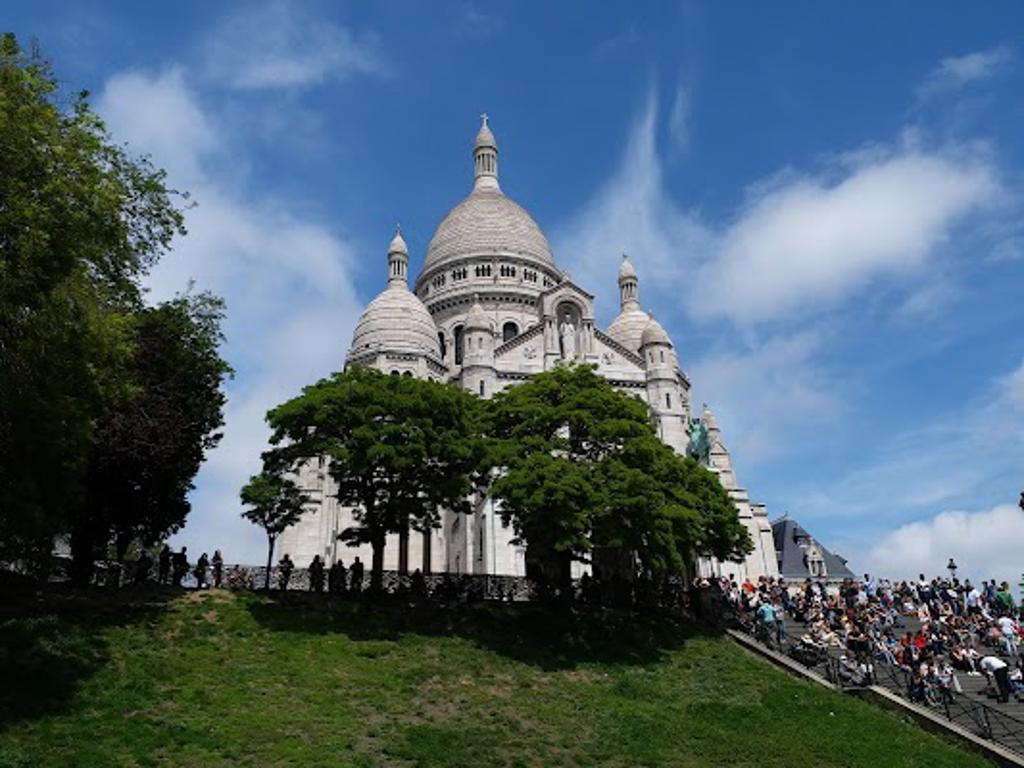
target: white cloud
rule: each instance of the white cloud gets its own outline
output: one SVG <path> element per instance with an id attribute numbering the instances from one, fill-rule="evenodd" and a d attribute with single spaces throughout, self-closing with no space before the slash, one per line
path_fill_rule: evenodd
<path id="1" fill-rule="evenodd" d="M 724 234 L 719 252 L 699 269 L 692 284 L 693 311 L 705 317 L 724 316 L 740 323 L 770 320 L 833 305 L 879 278 L 909 276 L 934 256 L 937 247 L 966 215 L 992 201 L 998 188 L 994 169 L 984 160 L 947 153 L 929 153 L 915 148 L 900 148 L 840 170 L 839 181 L 809 176 L 788 178 L 775 188 L 762 188 L 736 221 Z"/>
<path id="2" fill-rule="evenodd" d="M 1021 543 L 1024 539 L 1024 512 L 1009 503 L 981 511 L 946 511 L 928 519 L 902 525 L 884 536 L 856 560 L 865 571 L 895 578 L 915 578 L 920 572 L 930 576 L 947 574 L 946 566 L 951 556 L 960 567 L 958 576 L 971 578 L 976 582 L 995 578 L 1000 581 L 1006 580 L 1015 585 L 1024 569 L 1024 562 L 1020 554 Z"/>
<path id="3" fill-rule="evenodd" d="M 207 37 L 202 48 L 206 72 L 212 79 L 238 89 L 272 89 L 302 86 L 364 74 L 383 74 L 388 70 L 371 38 L 361 38 L 347 28 L 310 14 L 302 4 L 271 3 L 245 7 L 224 19 Z"/>
<path id="4" fill-rule="evenodd" d="M 690 139 L 691 97 L 690 89 L 683 85 L 678 85 L 669 113 L 668 128 L 673 151 L 677 153 L 683 152 L 688 148 Z"/>
<path id="5" fill-rule="evenodd" d="M 555 236 L 556 251 L 565 255 L 570 271 L 587 275 L 595 285 L 615 274 L 620 251 L 628 252 L 640 273 L 641 291 L 655 307 L 701 319 L 725 318 L 743 326 L 813 314 L 837 304 L 885 277 L 905 284 L 933 261 L 958 224 L 973 213 L 998 203 L 1000 188 L 995 167 L 977 147 L 951 147 L 931 151 L 921 148 L 912 137 L 893 147 L 877 146 L 839 156 L 817 174 L 786 172 L 751 185 L 746 202 L 731 223 L 715 226 L 677 204 L 666 191 L 656 139 L 657 108 L 653 94 L 631 132 L 620 168 L 599 191 Z M 918 309 L 939 298 L 939 294 L 917 299 Z M 686 286 L 683 302 L 679 296 L 679 285 Z"/>
<path id="6" fill-rule="evenodd" d="M 554 246 L 562 264 L 574 275 L 598 289 L 599 296 L 616 296 L 615 279 L 622 252 L 626 252 L 637 267 L 640 277 L 641 301 L 665 308 L 675 315 L 680 311 L 678 287 L 688 278 L 686 264 L 697 254 L 704 253 L 713 247 L 713 233 L 695 216 L 678 207 L 664 189 L 661 164 L 656 145 L 656 106 L 653 95 L 633 127 L 621 165 L 615 174 L 579 212 L 553 234 Z M 609 313 L 618 306 L 600 305 L 601 312 Z M 611 290 L 599 290 L 605 285 Z"/>
<path id="7" fill-rule="evenodd" d="M 189 232 L 158 265 L 148 279 L 151 299 L 162 300 L 184 289 L 193 277 L 199 290 L 211 290 L 225 297 L 227 304 L 225 356 L 240 374 L 229 386 L 224 437 L 200 470 L 188 524 L 176 540 L 197 551 L 221 548 L 229 561 L 262 562 L 264 541 L 260 532 L 239 517 L 238 489 L 259 467 L 268 432 L 263 420 L 266 410 L 298 392 L 301 387 L 342 366 L 345 344 L 362 305 L 352 285 L 351 270 L 354 260 L 350 246 L 327 226 L 291 208 L 291 200 L 270 196 L 251 198 L 235 191 L 234 181 L 219 170 L 245 162 L 243 142 L 236 141 L 231 121 L 215 120 L 196 95 L 181 68 L 158 73 L 128 72 L 110 78 L 97 106 L 118 141 L 127 141 L 134 150 L 151 153 L 156 164 L 167 168 L 170 182 L 188 189 L 198 204 L 186 216 Z"/>
<path id="8" fill-rule="evenodd" d="M 1002 393 L 1000 399 L 1006 403 L 1008 409 L 1024 416 L 1024 360 L 1021 365 L 1015 370 L 1002 379 L 1001 384 Z"/>
<path id="9" fill-rule="evenodd" d="M 826 341 L 820 332 L 803 332 L 788 336 L 778 336 L 750 345 L 746 350 L 712 353 L 697 361 L 691 369 L 696 403 L 708 400 L 723 431 L 730 452 L 747 466 L 780 455 L 805 430 L 809 434 L 838 419 L 843 409 L 836 384 L 811 361 Z"/>
<path id="10" fill-rule="evenodd" d="M 962 56 L 945 58 L 930 72 L 918 90 L 918 97 L 923 100 L 943 92 L 953 91 L 961 88 L 970 83 L 990 78 L 1007 66 L 1013 58 L 1013 52 L 1009 47 L 1001 46 L 989 50 L 974 52 Z"/>

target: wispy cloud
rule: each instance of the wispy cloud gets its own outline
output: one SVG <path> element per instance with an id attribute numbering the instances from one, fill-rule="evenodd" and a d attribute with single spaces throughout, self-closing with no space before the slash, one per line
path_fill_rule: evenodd
<path id="1" fill-rule="evenodd" d="M 676 90 L 669 113 L 668 127 L 672 151 L 677 154 L 684 152 L 689 147 L 690 137 L 691 102 L 692 95 L 690 87 L 680 83 Z"/>
<path id="2" fill-rule="evenodd" d="M 973 213 L 991 208 L 999 202 L 1000 184 L 996 167 L 983 146 L 951 145 L 928 150 L 911 137 L 834 156 L 813 172 L 787 171 L 752 184 L 734 219 L 717 225 L 678 205 L 664 188 L 662 159 L 657 145 L 657 102 L 653 94 L 635 123 L 618 171 L 581 210 L 554 234 L 559 253 L 567 253 L 574 272 L 611 276 L 619 252 L 628 251 L 641 272 L 641 286 L 650 299 L 701 320 L 723 318 L 743 326 L 810 316 L 837 305 L 883 278 L 907 284 L 936 258 L 956 227 Z M 917 298 L 918 310 L 940 295 Z M 679 285 L 686 286 L 686 301 L 679 302 Z M 659 277 L 645 283 L 644 275 Z"/>
<path id="3" fill-rule="evenodd" d="M 971 83 L 991 78 L 1009 65 L 1013 58 L 1013 50 L 1006 46 L 999 46 L 988 50 L 973 52 L 962 56 L 945 58 L 931 71 L 919 87 L 917 93 L 919 100 L 926 100 L 939 94 L 958 90 Z"/>
<path id="4" fill-rule="evenodd" d="M 275 194 L 244 196 L 223 169 L 246 162 L 244 142 L 236 141 L 238 130 L 233 121 L 203 104 L 182 68 L 172 68 L 158 73 L 131 71 L 110 77 L 96 105 L 118 141 L 127 141 L 135 150 L 149 153 L 168 170 L 171 183 L 189 190 L 198 204 L 187 215 L 188 233 L 158 265 L 148 280 L 152 300 L 165 299 L 184 289 L 189 280 L 226 298 L 228 308 L 225 355 L 239 375 L 229 386 L 224 438 L 201 468 L 188 525 L 178 539 L 197 551 L 220 546 L 228 559 L 258 563 L 264 544 L 254 528 L 239 518 L 238 490 L 247 477 L 259 469 L 259 458 L 269 435 L 263 420 L 266 411 L 318 378 L 342 366 L 344 343 L 362 306 L 350 278 L 355 257 L 350 246 L 329 227 Z"/>
<path id="5" fill-rule="evenodd" d="M 350 29 L 314 15 L 304 5 L 273 2 L 262 5 L 240 7 L 211 30 L 202 44 L 202 58 L 207 77 L 230 87 L 244 90 L 277 89 L 305 86 L 362 75 L 381 75 L 390 71 L 373 36 L 357 34 Z"/>

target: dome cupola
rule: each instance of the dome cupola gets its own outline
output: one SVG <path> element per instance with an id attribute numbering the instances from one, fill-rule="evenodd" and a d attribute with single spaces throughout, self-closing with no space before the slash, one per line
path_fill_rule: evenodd
<path id="1" fill-rule="evenodd" d="M 426 356 L 438 361 L 442 360 L 436 325 L 422 301 L 408 289 L 407 277 L 408 249 L 399 229 L 390 243 L 388 251 L 388 283 L 386 289 L 370 302 L 357 322 L 348 358 L 357 360 L 379 353 L 394 353 Z"/>
<path id="2" fill-rule="evenodd" d="M 645 312 L 641 310 L 638 297 L 638 279 L 637 272 L 626 254 L 624 254 L 618 272 L 618 281 L 620 296 L 620 313 L 612 322 L 608 329 L 609 336 L 632 352 L 638 352 L 641 346 L 641 338 L 644 330 L 651 321 L 651 317 Z"/>

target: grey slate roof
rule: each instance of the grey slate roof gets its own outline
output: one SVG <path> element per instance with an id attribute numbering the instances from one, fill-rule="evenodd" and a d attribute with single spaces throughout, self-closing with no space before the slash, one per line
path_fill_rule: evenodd
<path id="1" fill-rule="evenodd" d="M 804 549 L 798 545 L 797 540 L 802 537 L 807 537 L 813 541 L 822 555 L 827 571 L 827 579 L 857 578 L 844 561 L 825 547 L 821 542 L 809 534 L 795 519 L 784 517 L 772 522 L 773 539 L 778 560 L 780 576 L 788 580 L 803 580 L 811 576 L 804 560 Z"/>

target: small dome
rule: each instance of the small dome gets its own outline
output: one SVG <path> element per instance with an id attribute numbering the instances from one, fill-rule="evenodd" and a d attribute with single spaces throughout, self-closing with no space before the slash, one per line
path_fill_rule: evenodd
<path id="1" fill-rule="evenodd" d="M 465 320 L 465 331 L 479 330 L 492 331 L 492 326 L 490 319 L 481 304 L 478 295 L 474 295 L 474 302 Z"/>
<path id="2" fill-rule="evenodd" d="M 641 336 L 641 348 L 651 344 L 663 344 L 671 346 L 671 341 L 668 335 L 659 323 L 652 317 L 651 317 Z"/>
<path id="3" fill-rule="evenodd" d="M 639 352 L 642 334 L 651 320 L 650 316 L 645 312 L 637 308 L 623 310 L 612 322 L 608 328 L 607 334 L 620 344 L 633 352 Z"/>
<path id="4" fill-rule="evenodd" d="M 626 254 L 623 254 L 623 259 L 619 267 L 618 274 L 618 280 L 621 282 L 628 279 L 636 280 L 638 276 L 634 267 Z"/>
<path id="5" fill-rule="evenodd" d="M 408 256 L 408 248 L 403 236 L 402 238 L 400 227 L 396 227 L 396 233 L 389 245 L 388 252 L 389 255 L 396 254 L 402 254 Z"/>
<path id="6" fill-rule="evenodd" d="M 392 284 L 377 296 L 366 308 L 356 325 L 349 358 L 373 351 L 406 353 L 427 356 L 437 360 L 441 359 L 440 349 L 436 326 L 429 312 L 417 296 L 408 290 L 404 283 Z"/>
<path id="7" fill-rule="evenodd" d="M 488 124 L 488 116 L 485 114 L 481 116 L 482 123 L 475 140 L 475 149 L 486 148 L 497 150 L 496 139 Z"/>

